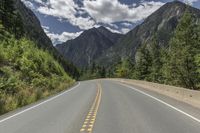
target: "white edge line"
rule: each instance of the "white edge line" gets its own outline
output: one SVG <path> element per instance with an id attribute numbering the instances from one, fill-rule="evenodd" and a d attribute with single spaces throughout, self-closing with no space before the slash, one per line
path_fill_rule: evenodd
<path id="1" fill-rule="evenodd" d="M 179 109 L 161 100 L 151 95 L 146 93 L 131 86 L 125 84 L 119 83 L 122 85 L 132 89 L 138 92 L 151 98 L 169 107 L 177 111 L 182 114 L 183 114 L 197 122 L 200 123 L 200 119 L 197 118 Z"/>
<path id="2" fill-rule="evenodd" d="M 57 98 L 65 94 L 66 93 L 67 93 L 78 87 L 80 84 L 80 82 L 77 82 L 79 83 L 75 86 L 71 88 L 69 88 L 69 90 L 64 91 L 64 92 L 57 95 L 51 98 L 44 101 L 33 106 L 26 109 L 15 114 L 5 118 L 1 120 L 0 119 L 0 123 L 5 122 L 5 121 L 17 116 L 30 110 L 40 106 Z"/>

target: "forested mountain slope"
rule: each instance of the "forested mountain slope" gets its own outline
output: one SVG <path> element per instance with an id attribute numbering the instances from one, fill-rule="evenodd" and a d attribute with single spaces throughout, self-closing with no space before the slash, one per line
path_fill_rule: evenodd
<path id="1" fill-rule="evenodd" d="M 28 13 L 24 16 L 22 15 L 22 11 L 16 8 L 16 1 L 10 0 L 1 0 L 0 5 L 0 114 L 4 113 L 31 103 L 48 96 L 59 92 L 63 90 L 72 85 L 73 85 L 74 81 L 65 70 L 59 62 L 55 56 L 49 48 L 50 46 L 54 50 L 51 43 L 43 32 L 40 28 L 39 22 L 36 17 L 32 16 L 34 14 L 32 12 L 24 7 L 22 8 Z M 33 35 L 30 31 L 27 26 L 29 22 L 25 18 L 29 19 L 33 18 L 32 23 L 37 22 L 36 26 L 31 27 L 31 30 L 37 30 L 34 28 L 38 26 L 39 32 L 33 32 L 38 34 L 45 37 L 40 40 L 37 40 L 37 37 Z M 42 39 L 47 40 L 43 46 L 39 47 L 40 43 L 42 45 Z M 68 63 L 68 67 L 71 67 Z M 73 70 L 74 68 L 70 69 Z"/>
<path id="2" fill-rule="evenodd" d="M 14 25 L 20 25 L 20 27 L 12 30 L 16 30 L 13 32 L 17 32 L 17 36 L 20 36 L 21 34 L 27 38 L 35 42 L 38 47 L 48 51 L 50 53 L 55 57 L 64 68 L 67 73 L 69 73 L 69 75 L 75 77 L 73 78 L 78 78 L 79 74 L 79 73 L 76 67 L 69 61 L 63 58 L 63 56 L 56 50 L 51 41 L 43 30 L 40 23 L 38 19 L 35 15 L 30 9 L 25 6 L 21 0 L 2 0 L 2 5 L 5 4 L 8 8 L 4 10 L 11 10 L 11 8 L 15 8 L 15 12 L 17 15 L 18 16 L 14 19 L 18 20 L 18 22 L 13 24 L 13 23 L 8 24 L 9 18 L 9 14 L 1 14 L 0 12 L 0 16 L 5 20 L 3 22 L 5 27 L 14 27 Z M 22 32 L 23 33 L 18 33 L 20 32 L 16 29 L 20 29 Z M 13 7 L 9 7 L 10 6 L 15 6 Z M 5 19 L 7 18 L 8 20 Z M 23 28 L 23 32 L 22 30 Z"/>

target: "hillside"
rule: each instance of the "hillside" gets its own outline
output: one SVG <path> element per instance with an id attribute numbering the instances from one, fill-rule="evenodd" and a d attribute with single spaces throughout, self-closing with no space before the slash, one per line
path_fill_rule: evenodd
<path id="1" fill-rule="evenodd" d="M 29 33 L 31 30 L 26 27 L 29 23 L 28 20 L 25 26 L 26 21 L 21 14 L 22 12 L 15 7 L 16 1 L 10 0 L 5 0 L 3 4 L 0 9 L 0 114 L 2 114 L 15 109 L 26 105 L 36 101 L 40 99 L 57 93 L 73 85 L 75 81 L 72 79 L 59 62 L 52 53 L 51 49 L 47 49 L 49 45 L 51 48 L 51 43 L 47 37 L 43 32 L 36 17 L 33 17 L 31 12 L 24 7 L 22 8 L 27 11 L 26 18 L 34 18 L 31 22 L 35 25 L 35 21 L 37 26 L 34 26 L 30 29 L 38 31 L 34 28 L 38 26 L 38 30 L 40 30 L 42 39 L 41 37 L 40 43 L 42 44 L 42 40 L 47 40 L 47 43 L 43 45 L 43 48 L 39 47 L 39 41 L 34 39 L 33 33 Z M 67 64 L 69 68 L 72 66 Z M 37 36 L 40 36 L 39 32 Z"/>
<path id="2" fill-rule="evenodd" d="M 47 36 L 43 29 L 42 28 L 40 23 L 38 19 L 33 12 L 22 3 L 21 0 L 17 0 L 12 4 L 14 4 L 16 8 L 16 13 L 17 11 L 20 17 L 21 17 L 21 21 L 24 32 L 23 34 L 28 38 L 36 43 L 38 47 L 48 51 L 57 59 L 64 68 L 67 73 L 69 73 L 69 75 L 75 77 L 73 78 L 78 78 L 79 74 L 79 73 L 76 67 L 69 61 L 63 58 L 63 56 L 56 50 L 51 41 Z"/>
<path id="3" fill-rule="evenodd" d="M 122 36 L 122 35 L 115 33 L 113 33 L 108 30 L 104 27 L 101 27 L 97 28 L 93 28 L 85 31 L 78 37 L 76 39 L 70 40 L 62 44 L 58 44 L 56 47 L 61 54 L 67 59 L 72 61 L 73 63 L 79 67 L 84 67 L 91 66 L 100 56 L 104 55 L 106 50 L 113 46 Z"/>

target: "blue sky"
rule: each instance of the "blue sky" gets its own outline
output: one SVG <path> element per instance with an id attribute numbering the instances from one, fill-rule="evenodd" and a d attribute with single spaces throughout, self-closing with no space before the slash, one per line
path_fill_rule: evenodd
<path id="1" fill-rule="evenodd" d="M 28 7 L 36 14 L 40 21 L 43 28 L 46 33 L 51 39 L 54 45 L 55 44 L 61 43 L 74 38 L 78 36 L 85 30 L 95 27 L 104 26 L 111 31 L 125 34 L 132 29 L 138 24 L 140 23 L 147 17 L 167 2 L 174 1 L 172 0 L 22 0 L 26 5 Z M 188 3 L 197 8 L 200 8 L 200 0 L 179 0 Z"/>

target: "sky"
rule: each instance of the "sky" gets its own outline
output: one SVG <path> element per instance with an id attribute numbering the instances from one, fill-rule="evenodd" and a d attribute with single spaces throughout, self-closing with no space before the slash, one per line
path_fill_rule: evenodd
<path id="1" fill-rule="evenodd" d="M 132 29 L 141 22 L 147 17 L 166 3 L 174 0 L 22 0 L 25 4 L 28 7 L 34 12 L 39 19 L 44 30 L 49 37 L 52 41 L 54 45 L 64 42 L 68 40 L 73 39 L 80 35 L 83 31 L 95 27 L 103 26 L 113 32 L 125 34 Z M 179 0 L 181 1 L 190 4 L 190 5 L 200 9 L 200 0 Z"/>

